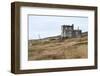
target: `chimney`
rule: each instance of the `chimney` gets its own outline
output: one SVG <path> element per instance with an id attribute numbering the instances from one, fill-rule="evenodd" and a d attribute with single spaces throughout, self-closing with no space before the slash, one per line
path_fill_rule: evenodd
<path id="1" fill-rule="evenodd" d="M 74 29 L 74 24 L 72 24 L 72 29 Z"/>
<path id="2" fill-rule="evenodd" d="M 74 24 L 72 24 L 72 27 L 74 27 Z"/>
<path id="3" fill-rule="evenodd" d="M 79 27 L 78 25 L 78 29 L 79 31 Z"/>

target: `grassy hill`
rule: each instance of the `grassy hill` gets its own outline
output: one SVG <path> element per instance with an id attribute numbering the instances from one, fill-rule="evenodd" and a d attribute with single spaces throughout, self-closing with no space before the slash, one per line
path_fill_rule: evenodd
<path id="1" fill-rule="evenodd" d="M 88 50 L 87 52 L 88 46 L 87 48 L 88 41 L 87 36 L 88 38 L 87 33 L 86 31 L 85 33 L 83 33 L 81 38 L 67 38 L 63 40 L 60 39 L 60 36 L 58 36 L 50 37 L 39 40 L 29 40 L 28 55 L 28 60 L 44 60 L 59 59 L 72 59 L 81 58 L 85 58 L 89 57 L 87 56 L 88 54 Z"/>

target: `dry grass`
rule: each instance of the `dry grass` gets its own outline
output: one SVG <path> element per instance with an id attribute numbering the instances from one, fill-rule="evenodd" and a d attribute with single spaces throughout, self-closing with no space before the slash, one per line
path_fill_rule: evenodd
<path id="1" fill-rule="evenodd" d="M 81 58 L 85 58 L 89 57 L 86 55 L 88 55 L 87 46 L 88 42 L 87 41 L 87 36 L 85 37 L 79 38 L 75 38 L 67 39 L 63 41 L 56 40 L 48 41 L 33 41 L 33 42 L 32 46 L 29 46 L 28 55 L 28 59 L 31 60 L 47 60 L 51 59 L 49 60 L 54 59 L 70 59 Z"/>

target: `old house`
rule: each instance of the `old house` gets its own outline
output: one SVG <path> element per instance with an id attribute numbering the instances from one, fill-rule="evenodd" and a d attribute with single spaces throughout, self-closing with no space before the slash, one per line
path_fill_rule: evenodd
<path id="1" fill-rule="evenodd" d="M 74 30 L 74 24 L 70 25 L 62 25 L 61 28 L 62 33 L 61 31 L 61 37 L 64 38 L 68 38 L 77 37 L 81 37 L 81 35 L 82 31 L 78 28 L 79 29 Z"/>

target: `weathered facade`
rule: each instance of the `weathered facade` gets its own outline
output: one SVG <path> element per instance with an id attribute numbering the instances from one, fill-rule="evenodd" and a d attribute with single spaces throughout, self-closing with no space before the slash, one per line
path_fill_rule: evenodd
<path id="1" fill-rule="evenodd" d="M 67 38 L 77 37 L 81 37 L 81 35 L 82 31 L 80 29 L 79 31 L 79 27 L 77 30 L 74 30 L 74 24 L 70 25 L 62 25 L 61 28 L 62 32 L 61 33 L 61 37 L 65 38 L 69 37 Z"/>

